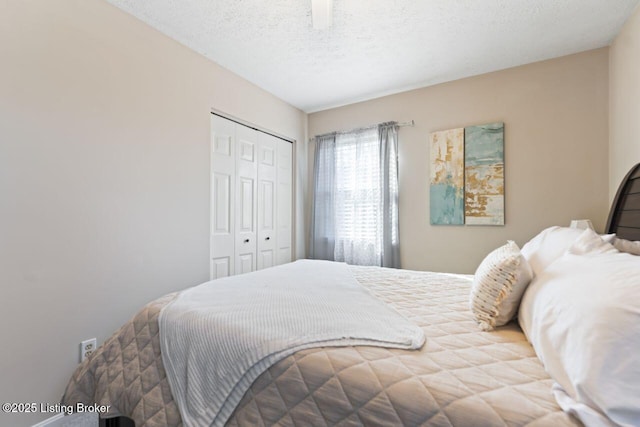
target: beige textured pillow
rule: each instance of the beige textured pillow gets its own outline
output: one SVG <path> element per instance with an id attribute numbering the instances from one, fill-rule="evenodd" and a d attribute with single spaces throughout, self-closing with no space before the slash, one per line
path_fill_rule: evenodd
<path id="1" fill-rule="evenodd" d="M 509 322 L 516 315 L 523 293 L 533 277 L 531 268 L 518 247 L 513 241 L 509 241 L 504 245 L 491 252 L 482 262 L 475 273 L 470 298 L 470 307 L 475 319 L 483 330 L 492 330 L 497 326 L 501 326 Z"/>

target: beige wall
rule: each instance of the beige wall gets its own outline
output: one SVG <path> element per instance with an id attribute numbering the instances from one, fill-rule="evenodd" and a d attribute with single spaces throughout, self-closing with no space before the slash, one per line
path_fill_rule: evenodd
<path id="1" fill-rule="evenodd" d="M 0 402 L 32 402 L 57 403 L 78 359 L 78 343 L 83 339 L 95 337 L 102 342 L 148 300 L 204 281 L 208 278 L 209 186 L 209 110 L 215 108 L 302 142 L 297 153 L 306 161 L 306 115 L 166 37 L 105 2 L 97 0 L 29 1 L 0 1 Z M 48 416 L 18 416 L 0 414 L 0 425 L 28 425 Z"/>
<path id="2" fill-rule="evenodd" d="M 610 182 L 609 195 L 612 200 L 623 177 L 634 164 L 640 162 L 640 6 L 628 20 L 610 48 L 610 76 L 609 121 L 610 125 L 609 136 L 609 172 Z"/>
<path id="3" fill-rule="evenodd" d="M 608 209 L 608 144 L 608 48 L 596 50 L 412 91 L 316 113 L 309 115 L 309 135 L 315 135 L 334 130 L 342 130 L 390 120 L 415 120 L 415 126 L 401 128 L 399 136 L 400 228 L 402 266 L 411 269 L 472 273 L 488 251 L 511 239 L 521 245 L 543 228 L 554 224 L 567 225 L 572 218 L 591 218 L 596 228 L 603 229 Z M 428 138 L 430 132 L 503 120 L 505 124 L 506 222 L 505 227 L 469 226 L 433 226 L 429 225 Z"/>

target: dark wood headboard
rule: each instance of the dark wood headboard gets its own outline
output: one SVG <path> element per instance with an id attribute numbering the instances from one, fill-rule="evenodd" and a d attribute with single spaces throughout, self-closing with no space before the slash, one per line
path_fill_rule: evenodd
<path id="1" fill-rule="evenodd" d="M 640 240 L 640 162 L 630 170 L 621 183 L 613 202 L 607 223 L 606 233 L 614 233 L 619 237 L 629 240 Z"/>

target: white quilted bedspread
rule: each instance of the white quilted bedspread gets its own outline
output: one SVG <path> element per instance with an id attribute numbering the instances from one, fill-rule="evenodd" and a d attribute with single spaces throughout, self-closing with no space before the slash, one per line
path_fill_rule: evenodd
<path id="1" fill-rule="evenodd" d="M 484 426 L 564 426 L 581 424 L 560 410 L 551 392 L 552 381 L 517 325 L 510 324 L 493 332 L 481 332 L 467 308 L 471 277 L 370 267 L 351 267 L 360 283 L 423 328 L 427 342 L 419 352 L 361 346 L 341 348 L 320 348 L 300 351 L 278 362 L 256 379 L 237 407 L 228 424 L 232 426 L 308 426 L 406 425 L 479 427 Z M 159 350 L 157 320 L 158 312 L 172 297 L 165 297 L 150 304 L 103 345 L 91 358 L 78 368 L 67 388 L 63 403 L 72 404 L 76 402 L 110 404 L 114 410 L 134 418 L 137 426 L 172 426 L 182 424 L 175 403 L 170 395 Z"/>

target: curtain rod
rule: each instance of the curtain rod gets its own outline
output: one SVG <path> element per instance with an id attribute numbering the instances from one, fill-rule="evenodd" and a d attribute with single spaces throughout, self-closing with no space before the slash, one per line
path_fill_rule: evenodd
<path id="1" fill-rule="evenodd" d="M 378 124 L 374 124 L 376 125 L 371 125 L 357 128 L 349 130 L 330 132 L 314 136 L 309 139 L 309 141 L 313 141 L 316 137 L 320 137 L 328 135 L 338 134 L 342 134 L 356 132 L 369 129 L 374 128 L 378 126 Z M 404 127 L 406 126 L 413 127 L 415 124 L 414 120 L 403 122 L 398 122 L 397 125 L 399 127 Z"/>

